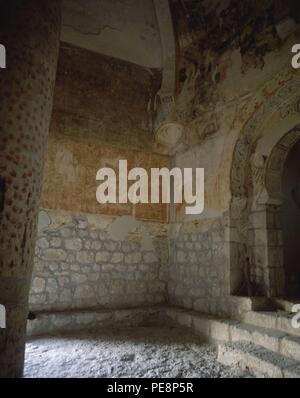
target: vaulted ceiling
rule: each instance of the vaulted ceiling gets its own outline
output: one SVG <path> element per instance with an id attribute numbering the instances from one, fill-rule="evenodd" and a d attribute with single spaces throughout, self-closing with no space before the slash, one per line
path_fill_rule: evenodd
<path id="1" fill-rule="evenodd" d="M 63 0 L 63 12 L 62 41 L 109 56 L 117 58 L 137 64 L 145 67 L 156 68 L 162 68 L 163 64 L 163 60 L 161 38 L 159 23 L 155 6 L 155 1 L 149 0 Z"/>

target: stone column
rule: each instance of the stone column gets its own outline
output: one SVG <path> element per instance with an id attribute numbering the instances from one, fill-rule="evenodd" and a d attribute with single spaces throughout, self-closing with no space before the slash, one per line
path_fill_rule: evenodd
<path id="1" fill-rule="evenodd" d="M 21 377 L 23 373 L 26 323 L 28 308 L 28 299 L 33 262 L 36 233 L 36 225 L 39 203 L 43 165 L 52 109 L 53 95 L 59 46 L 61 19 L 61 7 L 60 0 L 10 0 L 0 2 L 0 43 L 6 47 L 6 69 L 0 69 L 0 303 L 7 308 L 6 329 L 0 329 L 0 377 Z"/>

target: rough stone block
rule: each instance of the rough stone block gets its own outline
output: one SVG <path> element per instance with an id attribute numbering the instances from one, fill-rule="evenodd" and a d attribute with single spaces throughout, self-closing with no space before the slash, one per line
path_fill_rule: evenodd
<path id="1" fill-rule="evenodd" d="M 189 314 L 183 313 L 179 313 L 177 316 L 177 321 L 181 326 L 185 326 L 191 328 L 192 324 L 192 316 Z"/>
<path id="2" fill-rule="evenodd" d="M 202 318 L 193 316 L 195 317 L 191 318 L 193 319 L 192 324 L 193 328 L 197 334 L 198 334 L 204 337 L 209 338 L 210 336 L 210 328 L 211 324 L 210 320 L 204 317 Z"/>
<path id="3" fill-rule="evenodd" d="M 33 281 L 32 287 L 32 291 L 35 293 L 41 293 L 45 290 L 45 286 L 46 284 L 44 279 L 43 278 L 35 277 Z"/>
<path id="4" fill-rule="evenodd" d="M 111 256 L 111 253 L 105 251 L 101 251 L 96 254 L 96 262 L 101 264 L 102 263 L 108 262 Z"/>
<path id="5" fill-rule="evenodd" d="M 72 239 L 66 239 L 65 242 L 65 246 L 67 250 L 81 250 L 82 248 L 82 240 L 78 238 L 74 238 Z"/>
<path id="6" fill-rule="evenodd" d="M 157 262 L 157 256 L 153 253 L 149 252 L 151 253 L 146 253 L 143 257 L 145 263 L 147 264 L 151 264 Z"/>
<path id="7" fill-rule="evenodd" d="M 42 258 L 47 260 L 58 261 L 65 261 L 67 257 L 67 255 L 65 251 L 61 249 L 46 249 L 43 253 Z"/>
<path id="8" fill-rule="evenodd" d="M 111 260 L 112 263 L 115 264 L 119 264 L 123 262 L 124 258 L 124 254 L 119 252 L 115 252 L 117 253 L 113 253 Z"/>
<path id="9" fill-rule="evenodd" d="M 233 342 L 236 341 L 245 341 L 250 342 L 252 341 L 252 337 L 253 327 L 249 325 L 235 324 L 237 325 L 231 325 L 230 329 L 231 339 Z"/>
<path id="10" fill-rule="evenodd" d="M 225 321 L 211 320 L 210 327 L 210 335 L 211 339 L 218 341 L 223 341 L 227 342 L 230 341 L 230 325 L 226 322 Z"/>
<path id="11" fill-rule="evenodd" d="M 44 238 L 40 238 L 38 239 L 36 244 L 38 248 L 45 249 L 49 248 L 49 243 L 47 239 L 43 237 Z"/>
<path id="12" fill-rule="evenodd" d="M 281 344 L 281 354 L 297 361 L 300 361 L 300 337 L 294 336 L 287 336 L 282 339 Z"/>
<path id="13" fill-rule="evenodd" d="M 82 274 L 76 274 L 76 273 L 71 275 L 71 280 L 73 284 L 79 284 L 83 283 L 87 281 L 87 276 Z"/>
<path id="14" fill-rule="evenodd" d="M 80 300 L 84 299 L 93 298 L 94 296 L 94 292 L 90 285 L 81 285 L 77 287 L 76 287 L 74 295 L 75 300 L 76 299 L 80 299 Z"/>
<path id="15" fill-rule="evenodd" d="M 95 261 L 95 257 L 93 252 L 87 251 L 81 251 L 79 252 L 78 252 L 76 257 L 78 262 L 82 264 L 90 264 L 94 262 Z"/>

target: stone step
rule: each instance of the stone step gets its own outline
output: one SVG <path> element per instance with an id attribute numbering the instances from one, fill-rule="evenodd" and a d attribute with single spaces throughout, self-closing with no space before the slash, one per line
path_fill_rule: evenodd
<path id="1" fill-rule="evenodd" d="M 28 320 L 27 325 L 27 337 L 30 338 L 36 336 L 63 334 L 83 330 L 92 330 L 102 328 L 113 327 L 117 325 L 121 325 L 125 327 L 152 324 L 159 324 L 166 321 L 165 310 L 163 306 L 155 306 L 151 307 L 129 308 L 120 309 L 116 310 L 112 309 L 98 309 L 80 310 L 53 312 L 36 312 L 34 320 Z"/>
<path id="2" fill-rule="evenodd" d="M 291 335 L 285 332 L 237 321 L 217 319 L 213 317 L 191 312 L 171 309 L 167 311 L 166 315 L 172 318 L 176 323 L 193 329 L 196 334 L 203 336 L 206 340 L 218 343 L 223 342 L 246 342 L 259 345 L 269 350 L 295 360 L 300 361 L 300 337 Z"/>
<path id="3" fill-rule="evenodd" d="M 243 318 L 244 322 L 250 324 L 262 327 L 273 329 L 297 336 L 300 336 L 300 328 L 294 328 L 292 324 L 292 319 L 296 314 L 291 312 L 283 311 L 250 311 L 245 313 Z"/>
<path id="4" fill-rule="evenodd" d="M 286 299 L 276 298 L 272 298 L 271 301 L 273 307 L 279 310 L 285 311 L 287 312 L 291 312 L 293 311 L 293 307 L 300 304 L 300 299 Z"/>
<path id="5" fill-rule="evenodd" d="M 232 343 L 220 344 L 218 347 L 218 361 L 227 366 L 239 366 L 242 370 L 246 370 L 256 377 L 281 378 L 300 378 L 300 362 L 287 358 L 282 355 L 275 353 L 255 344 L 243 342 Z"/>
<path id="6" fill-rule="evenodd" d="M 300 337 L 291 335 L 284 332 L 279 331 L 254 325 L 243 323 L 239 323 L 241 324 L 233 325 L 230 330 L 231 338 L 232 342 L 240 341 L 244 341 L 259 345 L 269 350 L 300 362 Z"/>

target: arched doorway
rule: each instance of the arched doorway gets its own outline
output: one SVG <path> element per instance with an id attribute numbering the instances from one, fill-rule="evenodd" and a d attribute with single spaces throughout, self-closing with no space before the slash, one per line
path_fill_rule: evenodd
<path id="1" fill-rule="evenodd" d="M 235 277 L 239 277 L 242 289 L 232 293 L 239 295 L 279 297 L 300 297 L 300 246 L 299 242 L 300 230 L 300 126 L 297 126 L 281 138 L 273 148 L 270 154 L 259 167 L 255 162 L 255 154 L 252 158 L 251 170 L 247 176 L 249 183 L 247 198 L 240 198 L 241 207 L 240 212 L 232 213 L 237 228 L 240 232 L 238 246 L 235 245 L 237 264 L 241 268 L 230 270 L 236 272 Z"/>
<path id="2" fill-rule="evenodd" d="M 300 298 L 300 141 L 299 139 L 288 154 L 284 165 L 282 179 L 282 192 L 283 196 L 282 209 L 282 222 L 283 244 L 283 259 L 285 274 L 285 294 L 287 297 Z"/>
<path id="3" fill-rule="evenodd" d="M 295 295 L 295 291 L 291 287 L 291 276 L 295 278 L 297 266 L 292 265 L 295 261 L 290 261 L 290 251 L 293 246 L 293 255 L 298 252 L 297 248 L 297 237 L 293 235 L 300 229 L 300 216 L 299 223 L 296 218 L 291 223 L 291 218 L 298 214 L 294 201 L 294 194 L 297 178 L 297 168 L 300 172 L 299 161 L 296 156 L 300 153 L 300 126 L 297 126 L 281 138 L 274 147 L 266 163 L 266 167 L 264 181 L 264 191 L 261 195 L 259 202 L 265 210 L 265 225 L 255 233 L 260 233 L 261 241 L 265 249 L 265 263 L 267 266 L 266 274 L 268 275 L 267 288 L 270 296 L 291 296 Z M 254 246 L 253 251 L 259 257 L 259 248 Z"/>
<path id="4" fill-rule="evenodd" d="M 300 139 L 300 104 L 299 91 L 300 81 L 296 80 L 293 84 L 289 84 L 280 90 L 269 100 L 265 102 L 249 120 L 236 144 L 233 158 L 231 174 L 231 203 L 229 211 L 229 256 L 230 294 L 237 296 L 281 297 L 292 294 L 287 289 L 290 283 L 286 275 L 283 241 L 283 216 L 284 212 L 283 177 L 287 157 Z"/>

